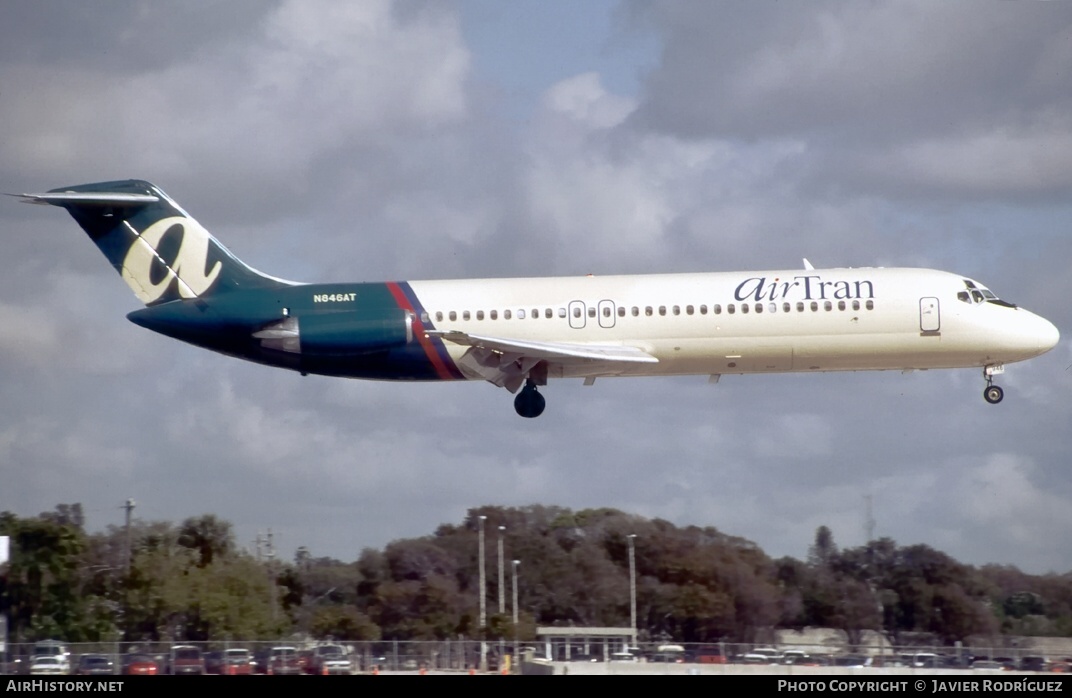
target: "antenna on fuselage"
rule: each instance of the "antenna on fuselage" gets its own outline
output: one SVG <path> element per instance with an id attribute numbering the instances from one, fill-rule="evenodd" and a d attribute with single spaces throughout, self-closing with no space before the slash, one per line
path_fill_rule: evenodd
<path id="1" fill-rule="evenodd" d="M 803 263 L 805 270 L 811 271 L 814 270 L 814 267 L 807 258 L 803 258 Z"/>

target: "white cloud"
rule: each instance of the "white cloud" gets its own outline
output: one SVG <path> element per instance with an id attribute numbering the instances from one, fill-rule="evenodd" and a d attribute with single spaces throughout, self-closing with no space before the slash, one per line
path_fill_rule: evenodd
<path id="1" fill-rule="evenodd" d="M 340 148 L 428 130 L 466 116 L 465 83 L 469 59 L 455 17 L 431 6 L 402 20 L 389 2 L 351 4 L 305 1 L 283 3 L 262 23 L 262 32 L 250 43 L 235 45 L 222 42 L 166 64 L 115 80 L 92 67 L 26 66 L 9 77 L 0 116 L 21 138 L 5 140 L 0 155 L 35 176 L 55 177 L 54 172 L 105 172 L 120 177 L 137 173 L 156 180 L 199 179 L 209 170 L 215 182 L 286 180 L 292 188 L 317 161 L 333 156 Z"/>
<path id="2" fill-rule="evenodd" d="M 15 306 L 0 302 L 0 355 L 16 359 L 21 362 L 35 363 L 46 359 L 46 355 L 54 350 L 57 344 L 58 330 L 56 323 L 36 309 L 23 306 Z"/>

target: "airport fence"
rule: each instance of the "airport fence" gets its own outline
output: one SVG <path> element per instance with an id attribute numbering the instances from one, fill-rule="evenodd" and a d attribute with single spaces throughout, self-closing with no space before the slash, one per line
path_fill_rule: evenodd
<path id="1" fill-rule="evenodd" d="M 1066 671 L 1072 668 L 1072 651 L 1044 654 L 1027 647 L 960 646 L 955 648 L 934 646 L 859 646 L 854 648 L 783 644 L 768 646 L 737 643 L 676 644 L 668 642 L 642 643 L 636 647 L 622 646 L 620 638 L 591 638 L 564 641 L 548 640 L 517 642 L 502 640 L 477 640 L 338 642 L 350 660 L 353 672 L 434 670 L 441 671 L 467 671 L 483 666 L 492 673 L 505 666 L 506 656 L 516 666 L 514 658 L 571 662 L 652 662 L 718 664 L 791 664 L 795 665 L 942 668 L 970 668 L 981 661 L 1004 669 Z M 132 655 L 150 656 L 165 673 L 176 646 L 195 646 L 204 654 L 239 648 L 248 650 L 257 661 L 263 662 L 273 648 L 292 647 L 303 662 L 311 657 L 314 648 L 328 642 L 279 639 L 274 641 L 158 642 L 147 641 L 129 642 L 73 643 L 64 645 L 73 671 L 81 655 L 96 654 L 107 656 L 119 674 Z M 28 674 L 35 643 L 9 643 L 0 658 L 0 674 Z"/>

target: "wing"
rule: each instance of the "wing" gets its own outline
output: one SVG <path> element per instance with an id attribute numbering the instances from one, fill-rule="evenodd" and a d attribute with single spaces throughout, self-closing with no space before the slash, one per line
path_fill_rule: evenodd
<path id="1" fill-rule="evenodd" d="M 531 369 L 541 361 L 561 365 L 591 365 L 594 373 L 598 373 L 600 365 L 630 363 L 659 363 L 657 358 L 639 348 L 626 345 L 609 345 L 544 342 L 483 336 L 457 331 L 442 331 L 430 330 L 425 334 L 470 348 L 457 363 L 462 372 L 477 376 L 513 393 L 521 386 Z"/>

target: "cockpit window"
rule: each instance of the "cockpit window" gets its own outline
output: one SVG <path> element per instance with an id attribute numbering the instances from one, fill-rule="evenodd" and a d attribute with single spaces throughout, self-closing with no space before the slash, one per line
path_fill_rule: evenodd
<path id="1" fill-rule="evenodd" d="M 957 297 L 960 301 L 971 304 L 976 304 L 986 302 L 993 303 L 1004 307 L 1015 308 L 1015 305 L 999 299 L 997 295 L 985 287 L 978 283 L 968 279 L 963 279 L 964 283 L 968 291 L 964 291 L 958 292 Z"/>

